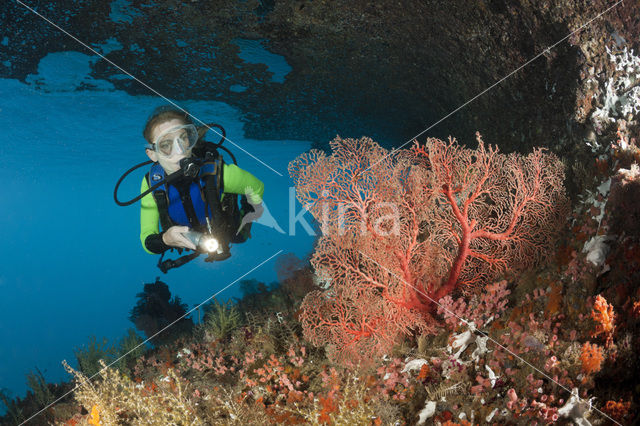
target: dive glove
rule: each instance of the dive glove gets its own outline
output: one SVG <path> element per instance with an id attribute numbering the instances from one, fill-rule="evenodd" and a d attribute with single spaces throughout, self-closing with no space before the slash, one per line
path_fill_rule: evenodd
<path id="1" fill-rule="evenodd" d="M 162 239 L 165 244 L 169 246 L 181 248 L 187 248 L 192 250 L 196 250 L 196 247 L 184 234 L 188 232 L 190 228 L 186 226 L 172 226 L 163 234 Z"/>

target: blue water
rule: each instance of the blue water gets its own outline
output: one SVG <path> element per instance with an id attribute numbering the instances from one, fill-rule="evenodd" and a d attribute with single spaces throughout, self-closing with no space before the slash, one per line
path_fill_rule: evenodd
<path id="1" fill-rule="evenodd" d="M 131 166 L 146 160 L 141 133 L 145 120 L 154 107 L 166 103 L 160 97 L 132 96 L 114 89 L 110 83 L 90 78 L 88 64 L 97 58 L 77 52 L 59 52 L 42 59 L 37 75 L 28 76 L 27 83 L 0 78 L 0 126 L 3 140 L 0 146 L 0 176 L 2 200 L 0 223 L 2 242 L 0 249 L 0 387 L 9 389 L 14 396 L 24 396 L 26 390 L 25 375 L 38 367 L 49 382 L 71 379 L 61 366 L 63 358 L 75 364 L 74 349 L 86 344 L 92 334 L 116 342 L 134 325 L 127 318 L 144 283 L 153 282 L 158 275 L 191 309 L 280 250 L 303 257 L 309 253 L 314 238 L 298 224 L 293 237 L 289 226 L 290 182 L 286 169 L 288 162 L 311 145 L 308 141 L 257 141 L 244 138 L 240 111 L 220 102 L 188 101 L 179 103 L 203 121 L 223 124 L 229 138 L 269 166 L 264 165 L 227 143 L 237 156 L 239 165 L 265 182 L 265 205 L 283 232 L 279 232 L 266 215 L 259 221 L 269 225 L 254 224 L 250 242 L 232 247 L 232 257 L 224 262 L 209 264 L 200 259 L 163 275 L 156 266 L 158 257 L 144 253 L 139 240 L 139 204 L 119 208 L 113 201 L 113 187 L 120 175 Z M 244 278 L 269 282 L 276 281 L 275 258 Z M 124 181 L 120 189 L 120 199 L 128 199 L 138 194 L 143 170 Z M 288 71 L 280 59 L 266 65 L 273 69 L 275 78 L 283 78 Z M 240 296 L 237 283 L 219 296 L 222 300 Z M 257 45 L 250 45 L 256 55 L 261 53 Z M 296 213 L 301 207 L 295 202 Z"/>

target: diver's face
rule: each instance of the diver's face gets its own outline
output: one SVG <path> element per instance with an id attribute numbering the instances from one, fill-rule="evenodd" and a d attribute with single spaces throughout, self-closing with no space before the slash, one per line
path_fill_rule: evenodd
<path id="1" fill-rule="evenodd" d="M 173 150 L 170 155 L 163 155 L 147 148 L 147 154 L 152 161 L 157 162 L 162 166 L 166 174 L 170 174 L 180 169 L 180 160 L 189 157 L 191 154 L 191 149 L 185 152 Z M 185 124 L 181 119 L 173 119 L 158 124 L 151 130 L 151 137 L 152 141 L 156 141 L 157 137 L 173 127 L 180 126 Z"/>

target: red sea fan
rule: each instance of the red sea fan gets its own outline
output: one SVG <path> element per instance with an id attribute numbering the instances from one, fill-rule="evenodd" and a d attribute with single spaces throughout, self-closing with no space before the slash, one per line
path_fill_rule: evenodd
<path id="1" fill-rule="evenodd" d="M 322 233 L 311 261 L 316 273 L 328 284 L 326 290 L 309 294 L 303 305 L 302 321 L 306 336 L 317 345 L 326 344 L 340 358 L 356 362 L 387 352 L 400 336 L 413 330 L 433 332 L 436 301 L 460 288 L 481 293 L 487 282 L 508 271 L 518 271 L 532 266 L 546 257 L 566 216 L 567 202 L 562 184 L 564 167 L 554 155 L 537 150 L 527 156 L 499 154 L 496 148 L 486 147 L 478 135 L 478 148 L 474 150 L 458 146 L 452 138 L 447 142 L 430 138 L 425 145 L 390 153 L 370 139 L 336 139 L 331 142 L 332 155 L 313 150 L 300 156 L 288 166 L 299 200 L 322 226 Z"/>

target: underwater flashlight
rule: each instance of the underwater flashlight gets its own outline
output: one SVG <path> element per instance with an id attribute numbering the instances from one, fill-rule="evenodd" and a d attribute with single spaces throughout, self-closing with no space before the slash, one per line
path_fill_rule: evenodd
<path id="1" fill-rule="evenodd" d="M 216 252 L 219 246 L 218 240 L 210 236 L 203 236 L 200 241 L 201 246 L 208 252 L 211 253 Z"/>
<path id="2" fill-rule="evenodd" d="M 199 251 L 211 253 L 218 251 L 220 246 L 218 240 L 211 235 L 192 230 L 190 230 L 184 234 L 197 248 Z"/>

